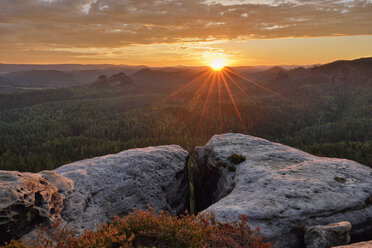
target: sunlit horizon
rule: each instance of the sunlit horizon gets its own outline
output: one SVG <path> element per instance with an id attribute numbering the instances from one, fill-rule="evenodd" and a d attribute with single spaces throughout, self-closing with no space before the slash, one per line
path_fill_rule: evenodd
<path id="1" fill-rule="evenodd" d="M 286 103 L 290 104 L 299 109 L 302 110 L 302 106 L 285 96 L 280 94 L 264 85 L 263 83 L 255 80 L 249 79 L 233 70 L 222 60 L 218 59 L 211 61 L 208 68 L 202 72 L 192 80 L 173 92 L 170 96 L 165 98 L 164 101 L 171 100 L 185 105 L 190 112 L 194 112 L 197 108 L 201 109 L 198 123 L 194 132 L 195 137 L 201 130 L 201 126 L 206 116 L 207 115 L 212 116 L 215 108 L 219 114 L 215 116 L 216 120 L 219 124 L 219 130 L 223 131 L 223 121 L 224 117 L 234 115 L 239 120 L 242 130 L 246 130 L 246 122 L 240 110 L 239 102 L 237 99 L 240 95 L 257 105 L 252 99 L 253 98 L 252 93 L 246 88 L 247 84 L 264 91 Z M 226 102 L 226 98 L 231 105 L 231 109 L 222 109 L 223 102 Z"/>
<path id="2" fill-rule="evenodd" d="M 223 0 L 209 1 L 130 1 L 80 0 L 74 1 L 36 0 L 34 1 L 0 1 L 0 30 L 1 34 L 0 53 L 0 63 L 13 64 L 78 64 L 143 65 L 152 67 L 187 66 L 202 66 L 210 64 L 211 59 L 223 56 L 229 66 L 254 66 L 305 65 L 323 64 L 338 60 L 348 60 L 372 56 L 371 1 L 260 1 L 250 0 L 228 1 Z"/>

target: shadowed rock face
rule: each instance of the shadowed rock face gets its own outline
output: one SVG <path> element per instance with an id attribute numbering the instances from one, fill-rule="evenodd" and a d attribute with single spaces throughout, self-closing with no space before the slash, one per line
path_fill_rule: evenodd
<path id="1" fill-rule="evenodd" d="M 336 246 L 332 248 L 371 248 L 372 246 L 372 241 L 367 241 L 369 242 L 363 242 L 355 243 L 350 245 L 340 246 Z"/>
<path id="2" fill-rule="evenodd" d="M 328 225 L 322 225 L 307 227 L 305 229 L 304 241 L 305 241 L 306 248 L 327 248 L 332 247 L 338 245 L 345 245 L 349 244 L 350 240 L 349 233 L 352 227 L 350 223 L 346 221 L 343 222 L 335 223 Z"/>
<path id="3" fill-rule="evenodd" d="M 85 229 L 95 229 L 97 225 L 110 221 L 115 215 L 124 216 L 134 209 L 145 208 L 149 205 L 157 211 L 164 210 L 174 214 L 182 213 L 188 208 L 189 198 L 189 191 L 186 166 L 188 157 L 188 153 L 179 146 L 172 145 L 128 150 L 117 154 L 89 159 L 65 165 L 53 171 L 46 171 L 38 173 L 27 173 L 0 171 L 0 244 L 12 238 L 22 237 L 28 239 L 33 237 L 35 224 L 48 224 L 58 219 L 62 223 L 80 233 Z"/>
<path id="4" fill-rule="evenodd" d="M 350 234 L 352 241 L 372 239 L 372 172 L 370 168 L 349 160 L 325 158 L 314 156 L 296 149 L 255 137 L 239 134 L 224 134 L 214 136 L 206 145 L 195 149 L 194 182 L 197 205 L 197 209 L 206 212 L 214 211 L 217 218 L 223 221 L 236 221 L 241 214 L 248 216 L 251 227 L 260 226 L 266 237 L 275 240 L 273 247 L 304 247 L 303 226 L 324 225 L 344 221 L 349 221 L 353 227 Z M 227 158 L 233 153 L 241 154 L 247 157 L 245 161 L 235 167 L 234 171 L 229 169 L 232 164 Z"/>
<path id="5" fill-rule="evenodd" d="M 0 242 L 8 241 L 12 238 L 19 238 L 33 230 L 35 225 L 40 224 L 48 224 L 58 219 L 61 219 L 61 212 L 63 208 L 63 202 L 67 194 L 71 192 L 72 188 L 72 182 L 53 172 L 49 172 L 45 171 L 37 174 L 31 173 L 24 173 L 4 171 L 0 171 Z"/>

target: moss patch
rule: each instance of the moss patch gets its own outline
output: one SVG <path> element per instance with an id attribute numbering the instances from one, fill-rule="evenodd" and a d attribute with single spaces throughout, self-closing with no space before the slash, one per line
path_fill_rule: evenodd
<path id="1" fill-rule="evenodd" d="M 246 159 L 246 157 L 245 156 L 240 154 L 232 153 L 228 158 L 228 159 L 231 163 L 236 164 L 236 165 L 241 163 L 245 161 Z"/>
<path id="2" fill-rule="evenodd" d="M 334 180 L 341 183 L 345 183 L 346 181 L 346 179 L 341 177 L 334 177 Z"/>
<path id="3" fill-rule="evenodd" d="M 230 165 L 228 168 L 229 171 L 231 172 L 235 172 L 236 171 L 236 167 L 234 165 Z"/>
<path id="4" fill-rule="evenodd" d="M 372 205 L 372 197 L 370 196 L 366 198 L 365 203 L 367 206 L 370 205 Z"/>

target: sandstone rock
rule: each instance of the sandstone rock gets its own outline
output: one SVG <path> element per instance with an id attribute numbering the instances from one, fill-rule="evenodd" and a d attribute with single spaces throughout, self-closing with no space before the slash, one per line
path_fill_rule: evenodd
<path id="1" fill-rule="evenodd" d="M 352 240 L 367 240 L 372 239 L 372 169 L 349 160 L 317 157 L 293 148 L 255 137 L 239 134 L 225 134 L 215 136 L 204 146 L 195 148 L 195 161 L 193 172 L 197 209 L 206 212 L 214 211 L 218 219 L 222 221 L 236 221 L 242 213 L 249 218 L 249 222 L 253 227 L 260 226 L 267 239 L 274 240 L 273 247 L 304 247 L 303 227 L 307 226 L 322 225 L 344 221 L 349 221 L 353 227 L 350 233 Z M 241 154 L 247 157 L 245 161 L 235 166 L 227 159 L 233 153 Z"/>
<path id="2" fill-rule="evenodd" d="M 372 241 L 368 241 L 366 242 L 361 242 L 348 245 L 336 246 L 332 248 L 371 248 L 372 246 Z"/>
<path id="3" fill-rule="evenodd" d="M 56 220 L 80 233 L 85 229 L 94 229 L 97 225 L 110 221 L 115 215 L 124 216 L 134 209 L 147 208 L 148 204 L 155 210 L 165 210 L 177 215 L 187 209 L 189 200 L 189 191 L 187 175 L 187 165 L 188 153 L 179 146 L 172 145 L 128 150 L 112 155 L 83 160 L 62 166 L 53 171 L 45 171 L 38 173 L 27 173 L 0 171 L 0 244 L 12 238 L 22 237 L 28 239 L 33 238 L 35 234 L 35 224 L 48 224 Z"/>
<path id="4" fill-rule="evenodd" d="M 63 208 L 63 203 L 66 196 L 72 189 L 72 182 L 53 172 L 45 171 L 37 174 L 33 173 L 24 173 L 5 171 L 0 171 L 0 242 L 8 241 L 12 238 L 19 238 L 33 230 L 36 224 L 48 224 L 58 219 L 61 219 L 61 212 Z"/>
<path id="5" fill-rule="evenodd" d="M 346 245 L 350 242 L 350 238 L 349 233 L 352 227 L 350 222 L 345 221 L 328 225 L 321 225 L 309 227 L 305 228 L 305 234 L 304 238 L 305 240 L 305 244 L 307 248 L 329 248 L 333 246 L 340 245 Z"/>
<path id="6" fill-rule="evenodd" d="M 68 198 L 62 216 L 66 222 L 78 232 L 88 229 L 94 229 L 97 225 L 110 221 L 114 215 L 125 216 L 134 209 L 145 208 L 149 205 L 156 210 L 165 210 L 175 214 L 183 212 L 187 209 L 189 193 L 187 174 L 187 163 L 188 153 L 179 146 L 172 145 L 129 150 L 114 154 L 80 161 L 59 167 L 55 172 L 71 180 L 74 184 L 74 189 Z"/>

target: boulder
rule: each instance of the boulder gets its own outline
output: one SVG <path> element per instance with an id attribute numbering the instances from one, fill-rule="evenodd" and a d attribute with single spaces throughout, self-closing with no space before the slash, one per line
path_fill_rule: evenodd
<path id="1" fill-rule="evenodd" d="M 0 244 L 13 238 L 19 238 L 33 230 L 35 225 L 42 224 L 47 225 L 57 220 L 61 220 L 61 213 L 64 206 L 64 201 L 67 195 L 72 192 L 72 182 L 69 180 L 53 172 L 46 171 L 38 173 L 21 173 L 13 171 L 0 171 Z"/>
<path id="2" fill-rule="evenodd" d="M 188 208 L 189 198 L 189 190 L 187 172 L 188 153 L 179 146 L 172 145 L 128 150 L 115 154 L 83 160 L 62 166 L 53 171 L 45 171 L 38 173 L 27 173 L 0 171 L 0 244 L 12 238 L 19 238 L 32 239 L 35 234 L 35 224 L 49 224 L 57 220 L 78 233 L 82 233 L 86 229 L 95 229 L 97 225 L 109 222 L 115 215 L 123 216 L 135 209 L 146 208 L 150 205 L 155 211 L 164 210 L 176 214 L 183 212 Z"/>
<path id="3" fill-rule="evenodd" d="M 56 169 L 56 173 L 74 182 L 74 189 L 65 202 L 66 206 L 62 213 L 63 219 L 80 234 L 85 229 L 94 229 L 98 224 L 102 224 L 111 220 L 114 215 L 125 216 L 134 209 L 144 209 L 150 206 L 156 211 L 163 210 L 175 214 L 182 213 L 187 209 L 189 201 L 189 192 L 187 172 L 187 165 L 188 153 L 179 146 L 174 145 L 170 146 L 149 147 L 140 149 L 133 149 L 121 152 L 117 154 L 94 158 L 76 162 L 62 166 Z"/>
<path id="4" fill-rule="evenodd" d="M 367 241 L 365 242 L 361 242 L 348 245 L 336 246 L 332 248 L 371 248 L 372 246 L 372 241 Z"/>
<path id="5" fill-rule="evenodd" d="M 219 221 L 237 221 L 240 215 L 246 215 L 251 226 L 255 227 L 260 226 L 263 233 L 267 239 L 272 241 L 272 247 L 304 247 L 304 226 L 325 225 L 342 221 L 349 221 L 353 227 L 350 233 L 352 241 L 372 239 L 372 169 L 363 165 L 349 160 L 318 157 L 284 145 L 275 143 L 259 138 L 241 134 L 224 134 L 213 136 L 206 145 L 195 149 L 193 171 L 196 205 L 196 209 L 205 213 L 213 211 Z M 231 154 L 245 156 L 245 161 L 235 164 L 231 158 Z"/>
<path id="6" fill-rule="evenodd" d="M 345 221 L 328 225 L 321 225 L 309 227 L 305 227 L 305 235 L 304 237 L 306 248 L 329 248 L 333 246 L 340 245 L 345 245 L 349 244 L 350 240 L 349 232 L 350 232 L 352 226 L 351 226 L 350 222 Z"/>

